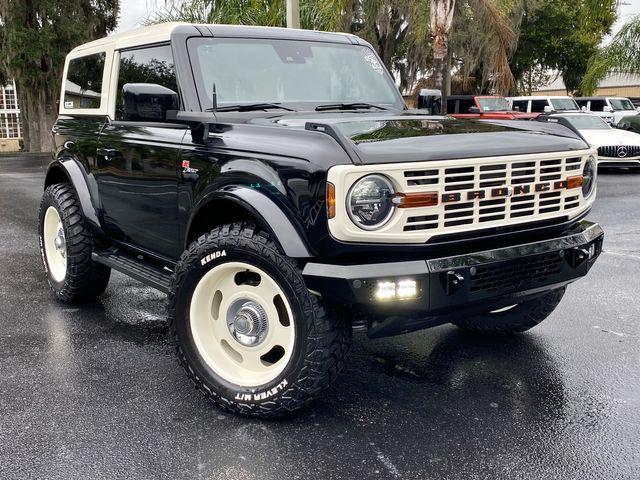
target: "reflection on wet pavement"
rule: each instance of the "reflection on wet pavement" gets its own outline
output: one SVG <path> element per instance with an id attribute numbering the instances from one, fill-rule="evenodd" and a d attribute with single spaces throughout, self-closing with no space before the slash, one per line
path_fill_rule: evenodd
<path id="1" fill-rule="evenodd" d="M 496 478 L 635 479 L 640 471 L 640 337 L 637 277 L 640 249 L 635 237 L 608 237 L 604 253 L 589 278 L 571 287 L 557 312 L 529 334 L 510 339 L 478 339 L 447 325 L 409 335 L 371 341 L 358 331 L 346 369 L 326 396 L 291 418 L 268 422 L 237 418 L 213 407 L 192 388 L 176 361 L 165 323 L 166 296 L 115 273 L 106 293 L 96 302 L 73 307 L 56 302 L 48 291 L 37 251 L 35 218 L 43 173 L 22 158 L 17 162 L 0 158 L 0 361 L 0 478 L 61 478 L 351 479 L 355 478 L 468 479 Z M 601 175 L 598 201 L 591 216 L 616 232 L 622 223 L 640 225 L 635 184 L 640 178 L 627 175 Z"/>

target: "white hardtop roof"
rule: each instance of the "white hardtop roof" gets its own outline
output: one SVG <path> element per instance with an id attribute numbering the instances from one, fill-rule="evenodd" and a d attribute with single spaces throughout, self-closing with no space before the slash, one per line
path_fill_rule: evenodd
<path id="1" fill-rule="evenodd" d="M 73 49 L 71 53 L 102 46 L 113 46 L 117 48 L 122 44 L 127 46 L 137 43 L 152 43 L 168 41 L 173 30 L 177 27 L 183 25 L 189 25 L 188 23 L 180 22 L 170 22 L 136 29 L 129 31 L 101 38 L 81 45 Z"/>
<path id="2" fill-rule="evenodd" d="M 543 99 L 547 98 L 552 99 L 559 99 L 574 98 L 567 95 L 551 95 L 538 94 L 534 95 L 526 96 L 510 97 L 515 100 L 536 99 Z"/>
<path id="3" fill-rule="evenodd" d="M 101 47 L 109 47 L 117 49 L 148 44 L 165 42 L 169 41 L 172 33 L 177 27 L 184 26 L 205 27 L 213 29 L 219 28 L 230 29 L 264 30 L 271 33 L 282 34 L 283 37 L 291 36 L 292 32 L 299 32 L 305 34 L 333 35 L 344 38 L 346 37 L 359 38 L 354 35 L 348 33 L 336 32 L 318 32 L 311 30 L 300 30 L 276 27 L 256 26 L 249 25 L 197 24 L 182 22 L 169 22 L 136 29 L 109 36 L 83 44 L 73 49 L 70 53 L 80 52 L 84 50 L 100 48 Z"/>

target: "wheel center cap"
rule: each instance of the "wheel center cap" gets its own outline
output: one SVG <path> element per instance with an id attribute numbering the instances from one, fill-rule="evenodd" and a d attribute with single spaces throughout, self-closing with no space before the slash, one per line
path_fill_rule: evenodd
<path id="1" fill-rule="evenodd" d="M 57 233 L 56 237 L 54 239 L 54 245 L 56 249 L 64 258 L 66 255 L 66 242 L 63 229 L 61 228 L 60 228 Z"/>
<path id="2" fill-rule="evenodd" d="M 266 335 L 268 322 L 267 315 L 263 307 L 254 301 L 246 300 L 235 301 L 230 310 L 227 320 L 228 328 L 235 339 L 240 343 L 246 346 L 252 346 L 260 343 Z"/>

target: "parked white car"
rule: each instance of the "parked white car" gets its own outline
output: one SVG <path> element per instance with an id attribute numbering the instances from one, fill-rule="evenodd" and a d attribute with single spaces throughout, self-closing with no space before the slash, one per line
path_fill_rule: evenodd
<path id="1" fill-rule="evenodd" d="M 573 98 L 568 96 L 521 96 L 509 98 L 512 109 L 527 113 L 564 112 L 568 111 L 575 112 L 579 112 L 580 108 Z"/>
<path id="2" fill-rule="evenodd" d="M 633 104 L 628 98 L 620 97 L 576 97 L 575 100 L 582 110 L 589 112 L 601 117 L 610 124 L 617 125 L 622 118 L 629 116 L 637 115 L 639 112 Z"/>
<path id="3" fill-rule="evenodd" d="M 598 164 L 605 166 L 632 168 L 640 168 L 640 134 L 624 130 L 613 128 L 598 116 L 584 113 L 565 113 L 539 117 L 540 120 L 545 120 L 549 122 L 567 123 L 576 130 L 587 142 L 598 150 Z"/>

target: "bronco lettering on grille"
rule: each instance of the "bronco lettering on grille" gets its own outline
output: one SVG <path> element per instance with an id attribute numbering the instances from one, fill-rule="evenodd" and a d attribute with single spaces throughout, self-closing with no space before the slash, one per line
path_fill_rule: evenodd
<path id="1" fill-rule="evenodd" d="M 531 194 L 533 185 L 533 191 L 537 193 L 541 192 L 545 192 L 553 190 L 562 190 L 567 188 L 567 184 L 566 179 L 554 182 L 545 182 L 528 185 L 504 186 L 488 189 L 484 189 L 474 190 L 466 192 L 466 196 L 465 201 L 479 199 L 508 197 Z M 455 193 L 443 193 L 440 200 L 444 203 L 450 203 L 463 201 L 461 193 L 457 192 Z"/>

